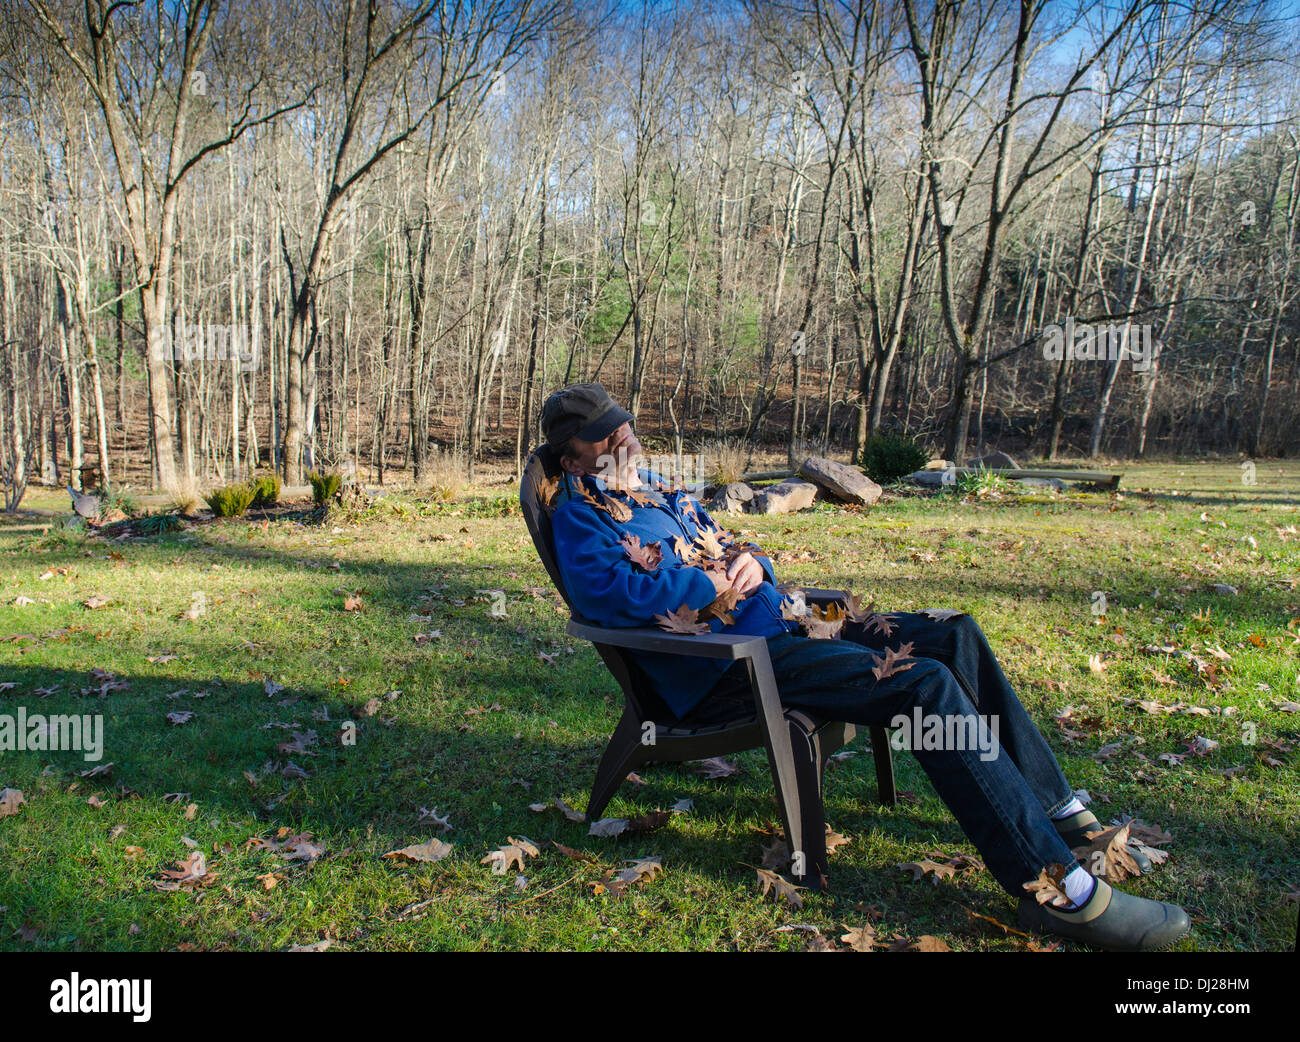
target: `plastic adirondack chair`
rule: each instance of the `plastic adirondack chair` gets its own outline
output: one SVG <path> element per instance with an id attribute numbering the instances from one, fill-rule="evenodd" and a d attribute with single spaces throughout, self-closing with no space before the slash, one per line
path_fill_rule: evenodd
<path id="1" fill-rule="evenodd" d="M 855 737 L 857 728 L 849 723 L 817 721 L 801 711 L 782 709 L 765 637 L 719 633 L 680 636 L 652 627 L 603 627 L 585 619 L 573 608 L 556 562 L 549 514 L 538 493 L 544 478 L 564 478 L 555 451 L 544 443 L 531 453 L 519 488 L 522 510 L 538 554 L 572 615 L 565 629 L 570 635 L 591 641 L 624 692 L 625 708 L 600 762 L 586 811 L 589 820 L 598 818 L 630 771 L 649 762 L 681 762 L 718 756 L 759 747 L 766 748 L 792 860 L 792 875 L 811 889 L 821 889 L 827 877 L 822 782 L 827 757 Z M 755 706 L 735 719 L 692 727 L 691 714 L 678 721 L 652 688 L 647 676 L 628 655 L 631 650 L 745 661 L 748 670 Z M 870 728 L 880 802 L 888 807 L 896 802 L 893 761 L 885 728 Z M 843 591 L 807 589 L 804 598 L 810 604 L 830 603 L 844 596 Z M 653 734 L 653 744 L 644 743 L 646 734 Z"/>

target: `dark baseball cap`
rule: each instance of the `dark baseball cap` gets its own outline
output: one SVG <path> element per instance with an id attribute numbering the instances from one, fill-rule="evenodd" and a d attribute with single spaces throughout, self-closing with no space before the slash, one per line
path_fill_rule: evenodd
<path id="1" fill-rule="evenodd" d="M 588 442 L 601 442 L 620 426 L 634 420 L 632 414 L 618 406 L 599 383 L 586 383 L 568 386 L 551 394 L 545 402 L 541 417 L 541 430 L 548 443 L 557 449 L 563 447 L 573 436 Z"/>

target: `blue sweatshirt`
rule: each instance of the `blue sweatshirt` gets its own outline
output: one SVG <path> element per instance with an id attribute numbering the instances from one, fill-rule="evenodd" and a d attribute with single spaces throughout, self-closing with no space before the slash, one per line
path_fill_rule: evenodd
<path id="1" fill-rule="evenodd" d="M 642 469 L 639 473 L 649 487 L 641 489 L 642 504 L 625 492 L 608 491 L 600 477 L 563 475 L 551 521 L 558 568 L 575 609 L 589 621 L 608 627 L 656 626 L 655 614 L 665 615 L 683 605 L 702 610 L 716 598 L 715 586 L 701 567 L 683 562 L 674 545 L 675 536 L 690 545 L 702 531 L 721 530 L 687 491 L 654 492 L 660 475 Z M 657 693 L 679 719 L 700 702 L 729 666 L 732 660 L 630 651 L 630 657 L 645 671 Z M 800 630 L 797 622 L 783 619 L 775 575 L 768 557 L 754 553 L 765 574 L 765 581 L 730 611 L 734 624 L 709 619 L 710 632 L 768 636 Z M 642 546 L 657 542 L 663 557 L 658 566 L 649 570 L 632 561 L 622 540 L 626 532 L 638 537 Z M 599 502 L 613 499 L 628 506 L 632 517 L 623 523 L 583 498 L 583 488 Z"/>

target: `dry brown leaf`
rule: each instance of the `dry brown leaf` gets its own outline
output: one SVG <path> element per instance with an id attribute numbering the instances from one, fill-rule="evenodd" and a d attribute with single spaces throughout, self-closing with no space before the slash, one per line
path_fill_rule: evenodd
<path id="1" fill-rule="evenodd" d="M 1032 895 L 1040 905 L 1059 900 L 1062 906 L 1069 904 L 1069 899 L 1060 884 L 1069 870 L 1066 866 L 1055 863 L 1041 871 L 1035 880 L 1023 884 L 1023 888 Z"/>
<path id="2" fill-rule="evenodd" d="M 642 545 L 638 536 L 632 533 L 625 533 L 620 540 L 628 557 L 635 563 L 648 572 L 653 572 L 660 564 L 662 560 L 662 551 L 658 541 Z"/>
<path id="3" fill-rule="evenodd" d="M 874 928 L 868 923 L 860 927 L 852 928 L 846 927 L 846 932 L 840 936 L 840 941 L 849 946 L 852 950 L 861 952 L 870 951 L 878 944 Z"/>
<path id="4" fill-rule="evenodd" d="M 504 875 L 513 864 L 522 872 L 525 867 L 525 858 L 538 855 L 539 851 L 536 845 L 526 837 L 508 837 L 507 844 L 489 852 L 479 863 L 484 864 L 492 864 L 492 875 Z"/>
<path id="5" fill-rule="evenodd" d="M 22 791 L 17 789 L 5 788 L 0 790 L 0 818 L 16 814 L 21 806 L 27 802 Z"/>
<path id="6" fill-rule="evenodd" d="M 871 671 L 877 680 L 882 680 L 911 668 L 916 664 L 915 660 L 904 665 L 899 664 L 910 657 L 915 643 L 909 642 L 896 649 L 892 648 L 885 648 L 885 657 L 883 661 L 873 654 L 872 658 L 876 665 Z"/>
<path id="7" fill-rule="evenodd" d="M 699 612 L 684 603 L 677 609 L 665 615 L 657 614 L 654 617 L 659 627 L 669 632 L 688 634 L 697 634 L 709 632 L 708 622 L 697 622 Z"/>
<path id="8" fill-rule="evenodd" d="M 790 882 L 776 873 L 760 868 L 755 868 L 758 880 L 762 887 L 761 896 L 766 897 L 771 894 L 774 901 L 784 900 L 789 907 L 796 908 L 802 908 L 802 898 L 798 891 L 807 889 Z"/>
<path id="9" fill-rule="evenodd" d="M 429 863 L 440 861 L 451 853 L 454 846 L 435 837 L 424 843 L 411 845 L 385 853 L 382 857 L 386 859 L 400 858 L 414 862 Z"/>
<path id="10" fill-rule="evenodd" d="M 1090 834 L 1088 843 L 1075 847 L 1072 851 L 1085 868 L 1095 876 L 1104 877 L 1109 883 L 1119 883 L 1142 874 L 1127 846 L 1130 841 L 1130 825 L 1126 824 Z"/>

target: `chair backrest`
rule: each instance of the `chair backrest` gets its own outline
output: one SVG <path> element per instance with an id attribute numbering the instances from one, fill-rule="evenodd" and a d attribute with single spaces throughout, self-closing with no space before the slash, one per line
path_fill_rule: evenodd
<path id="1" fill-rule="evenodd" d="M 550 512 L 542 501 L 540 491 L 546 479 L 562 480 L 564 476 L 555 449 L 543 442 L 531 454 L 524 469 L 520 487 L 520 503 L 529 532 L 539 556 L 557 590 L 573 612 L 573 607 L 563 583 L 555 557 L 550 518 Z"/>
<path id="2" fill-rule="evenodd" d="M 551 527 L 550 512 L 541 498 L 541 490 L 546 479 L 563 480 L 565 472 L 560 468 L 558 453 L 544 442 L 533 450 L 524 468 L 520 488 L 520 501 L 526 524 L 538 554 L 557 590 L 568 606 L 572 617 L 577 621 L 595 625 L 600 623 L 584 618 L 574 607 L 565 587 L 557 564 Z M 620 648 L 612 645 L 596 644 L 596 649 L 622 688 L 631 707 L 644 719 L 671 719 L 672 713 L 655 691 L 644 671 Z"/>

